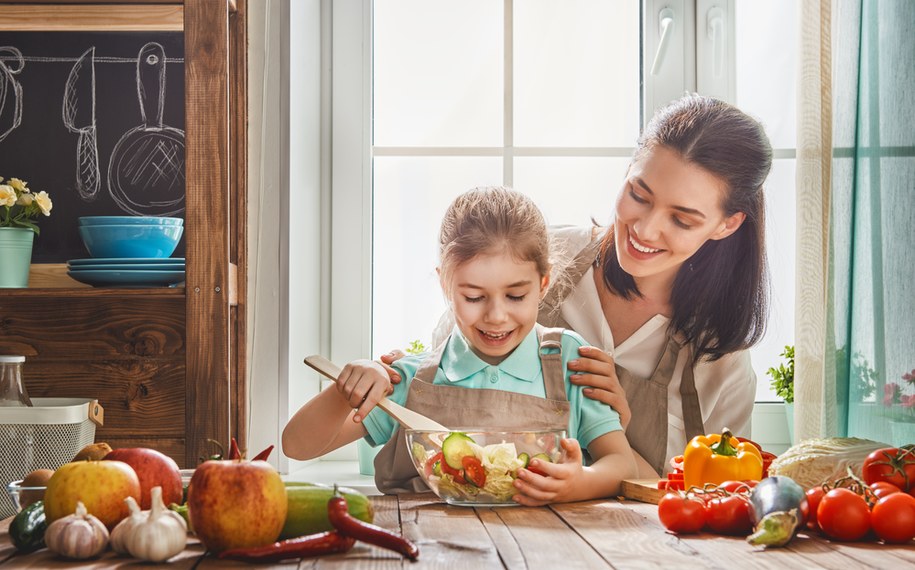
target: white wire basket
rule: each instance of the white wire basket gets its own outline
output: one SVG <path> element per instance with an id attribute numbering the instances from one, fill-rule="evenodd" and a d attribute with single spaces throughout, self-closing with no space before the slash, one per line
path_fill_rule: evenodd
<path id="1" fill-rule="evenodd" d="M 4 484 L 21 479 L 35 469 L 55 469 L 71 461 L 78 451 L 95 441 L 96 425 L 103 425 L 104 410 L 97 400 L 66 398 L 32 398 L 33 407 L 0 407 L 0 480 Z M 11 499 L 6 493 L 0 496 L 0 519 L 16 514 L 16 509 Z"/>

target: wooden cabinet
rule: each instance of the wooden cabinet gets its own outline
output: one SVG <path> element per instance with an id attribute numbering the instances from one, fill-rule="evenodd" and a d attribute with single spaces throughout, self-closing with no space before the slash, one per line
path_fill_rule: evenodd
<path id="1" fill-rule="evenodd" d="M 0 3 L 0 29 L 157 29 L 178 24 L 185 35 L 186 199 L 185 223 L 186 287 L 171 289 L 121 289 L 87 288 L 66 280 L 65 267 L 33 267 L 34 278 L 28 289 L 0 289 L 0 353 L 27 355 L 24 376 L 32 397 L 97 397 L 106 409 L 105 425 L 97 431 L 97 440 L 116 446 L 147 446 L 157 448 L 176 459 L 181 466 L 193 466 L 207 451 L 207 438 L 225 442 L 231 435 L 238 437 L 243 447 L 246 438 L 245 325 L 245 214 L 246 1 L 188 0 L 181 2 L 119 2 L 120 6 L 102 5 L 97 2 L 67 2 L 65 7 L 43 3 Z"/>

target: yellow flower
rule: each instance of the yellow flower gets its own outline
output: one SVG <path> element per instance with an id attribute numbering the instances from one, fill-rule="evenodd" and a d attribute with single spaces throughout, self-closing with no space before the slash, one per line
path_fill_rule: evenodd
<path id="1" fill-rule="evenodd" d="M 19 197 L 16 203 L 22 206 L 27 206 L 31 205 L 34 200 L 33 194 L 28 193 L 22 193 Z"/>
<path id="2" fill-rule="evenodd" d="M 35 201 L 36 201 L 43 215 L 48 216 L 50 215 L 50 212 L 53 206 L 52 202 L 48 195 L 46 191 L 40 191 L 35 197 Z"/>
<path id="3" fill-rule="evenodd" d="M 8 180 L 8 185 L 12 187 L 21 193 L 28 193 L 29 189 L 27 187 L 27 183 L 17 178 L 12 178 Z"/>
<path id="4" fill-rule="evenodd" d="M 0 206 L 11 207 L 16 204 L 17 199 L 17 195 L 15 189 L 10 185 L 0 185 Z"/>

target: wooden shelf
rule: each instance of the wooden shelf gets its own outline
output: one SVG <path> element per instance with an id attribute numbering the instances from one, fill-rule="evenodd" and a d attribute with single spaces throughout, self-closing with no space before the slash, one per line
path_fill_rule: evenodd
<path id="1" fill-rule="evenodd" d="M 124 297 L 149 296 L 185 296 L 185 287 L 131 288 L 84 288 L 20 288 L 0 289 L 0 298 L 13 297 L 17 298 L 38 297 L 50 299 L 63 298 Z"/>

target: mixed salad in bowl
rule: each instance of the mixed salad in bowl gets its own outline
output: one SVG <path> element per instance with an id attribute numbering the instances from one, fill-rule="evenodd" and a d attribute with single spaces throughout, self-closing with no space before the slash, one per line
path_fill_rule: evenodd
<path id="1" fill-rule="evenodd" d="M 533 459 L 549 462 L 558 462 L 563 454 L 559 442 L 565 435 L 565 431 L 442 431 L 408 430 L 406 436 L 416 469 L 430 489 L 449 504 L 476 506 L 493 506 L 516 505 L 512 498 L 516 493 L 513 483 L 518 469 L 528 467 Z"/>

